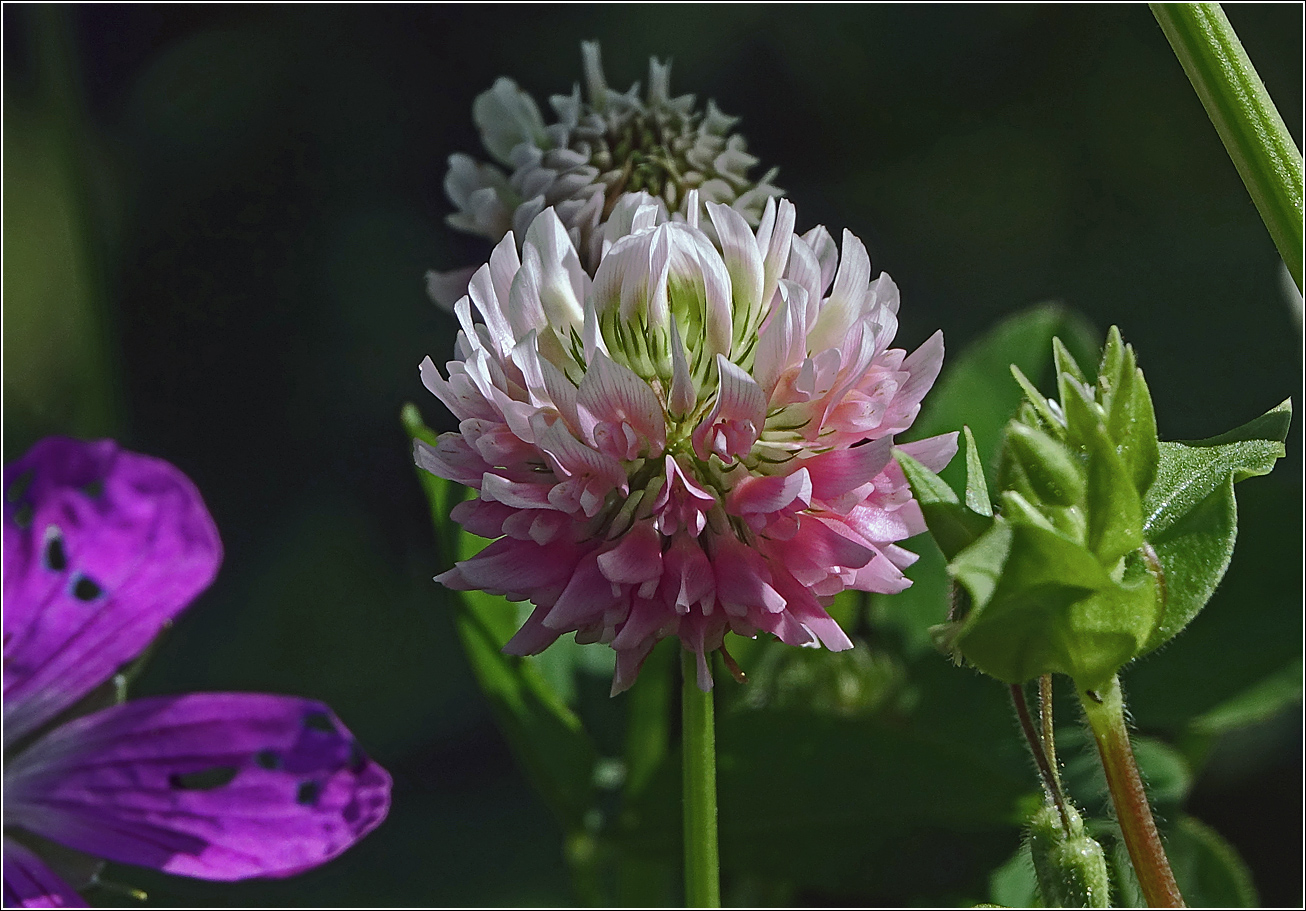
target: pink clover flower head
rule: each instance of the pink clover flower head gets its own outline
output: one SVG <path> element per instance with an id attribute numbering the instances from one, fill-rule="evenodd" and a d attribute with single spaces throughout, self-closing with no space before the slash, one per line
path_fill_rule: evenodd
<path id="1" fill-rule="evenodd" d="M 584 93 L 578 83 L 570 95 L 553 95 L 549 101 L 556 119 L 547 124 L 534 99 L 509 78 L 501 78 L 473 101 L 473 117 L 492 162 L 480 162 L 462 153 L 451 155 L 444 189 L 458 210 L 447 218 L 449 226 L 497 242 L 512 230 L 520 245 L 536 215 L 551 206 L 566 229 L 585 269 L 592 275 L 602 252 L 602 228 L 622 194 L 645 191 L 659 198 L 671 212 L 686 216 L 690 190 L 697 190 L 697 199 L 729 204 L 756 228 L 767 200 L 783 192 L 772 184 L 776 168 L 757 179 L 748 176 L 759 160 L 747 152 L 744 136 L 732 132 L 739 119 L 722 113 L 711 100 L 700 110 L 693 95 L 671 96 L 669 64 L 650 59 L 646 94 L 641 95 L 638 82 L 623 94 L 606 85 L 598 42 L 582 42 Z M 446 309 L 466 293 L 472 268 L 427 274 L 429 296 Z"/>
<path id="2" fill-rule="evenodd" d="M 54 436 L 37 443 L 22 459 L 4 468 L 3 543 L 4 905 L 27 907 L 85 906 L 76 890 L 94 882 L 104 859 L 210 880 L 289 876 L 330 860 L 378 825 L 388 810 L 390 777 L 362 753 L 352 736 L 326 706 L 313 700 L 264 694 L 204 693 L 119 701 L 119 668 L 139 655 L 168 623 L 212 582 L 222 559 L 218 532 L 197 490 L 181 472 L 165 461 L 122 450 L 111 439 L 88 443 Z"/>
<path id="3" fill-rule="evenodd" d="M 897 328 L 898 290 L 887 274 L 874 279 L 862 242 L 845 231 L 841 253 L 823 226 L 798 236 L 792 203 L 769 201 L 755 231 L 733 207 L 707 203 L 712 232 L 693 214 L 673 221 L 661 201 L 644 193 L 623 197 L 603 230 L 601 262 L 591 280 L 560 220 L 547 208 L 530 224 L 519 259 L 512 235 L 501 241 L 454 308 L 462 328 L 445 379 L 428 357 L 420 367 L 425 385 L 460 419 L 459 429 L 414 449 L 420 467 L 479 491 L 451 513 L 469 532 L 497 540 L 436 579 L 454 590 L 479 589 L 536 605 L 505 651 L 537 654 L 563 634 L 610 645 L 618 653 L 613 693 L 628 688 L 655 642 L 673 635 L 698 656 L 700 687 L 712 686 L 706 655 L 722 646 L 725 630 L 751 637 L 764 630 L 791 644 L 847 649 L 852 643 L 824 609 L 845 588 L 892 593 L 911 584 L 901 571 L 917 558 L 896 543 L 926 529 L 921 513 L 891 452 L 895 436 L 909 427 L 942 365 L 943 341 L 938 332 L 912 354 L 890 346 Z M 902 446 L 922 463 L 941 469 L 956 451 L 955 433 Z"/>

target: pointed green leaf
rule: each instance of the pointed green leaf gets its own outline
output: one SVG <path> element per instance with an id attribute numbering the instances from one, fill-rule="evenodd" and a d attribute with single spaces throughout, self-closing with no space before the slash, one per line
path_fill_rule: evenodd
<path id="1" fill-rule="evenodd" d="M 1097 381 L 1098 395 L 1105 411 L 1107 432 L 1123 458 L 1137 489 L 1141 492 L 1149 486 L 1154 476 L 1157 458 L 1157 432 L 1154 411 L 1148 387 L 1142 373 L 1138 368 L 1133 348 L 1121 341 L 1118 328 L 1113 326 L 1110 331 Z"/>
<path id="2" fill-rule="evenodd" d="M 1226 476 L 1237 482 L 1253 476 L 1268 474 L 1277 459 L 1284 455 L 1284 445 L 1291 418 L 1291 402 L 1287 400 L 1260 418 L 1222 435 L 1201 441 L 1165 443 L 1160 446 L 1162 463 L 1156 479 L 1145 495 L 1145 534 L 1153 541 L 1160 537 L 1185 514 L 1198 506 L 1223 485 Z"/>
<path id="3" fill-rule="evenodd" d="M 1248 477 L 1267 474 L 1284 451 L 1283 442 L 1290 418 L 1290 402 L 1285 402 L 1261 418 L 1211 440 L 1189 443 L 1161 443 L 1157 478 L 1144 497 L 1144 534 L 1155 552 L 1164 576 L 1166 603 L 1162 622 L 1147 644 L 1150 651 L 1180 632 L 1205 605 L 1229 566 L 1237 530 L 1237 511 L 1232 484 Z"/>
<path id="4" fill-rule="evenodd" d="M 1065 375 L 1083 385 L 1087 385 L 1089 381 L 1081 368 L 1071 353 L 1058 337 L 1053 337 L 1052 342 L 1055 369 L 1058 377 Z M 1104 358 L 1110 350 L 1109 339 L 1107 345 L 1104 349 Z M 1063 390 L 1061 394 L 1063 398 L 1065 394 Z"/>
<path id="5" fill-rule="evenodd" d="M 901 467 L 926 520 L 931 535 L 945 555 L 950 558 L 976 540 L 992 523 L 992 515 L 981 515 L 961 504 L 957 495 L 939 476 L 902 451 L 895 448 L 894 457 Z"/>
<path id="6" fill-rule="evenodd" d="M 1096 423 L 1089 430 L 1085 507 L 1087 518 L 1087 544 L 1105 567 L 1112 567 L 1124 555 L 1136 550 L 1143 544 L 1142 523 L 1142 504 L 1127 467 L 1102 424 Z"/>
<path id="7" fill-rule="evenodd" d="M 975 515 L 992 517 L 993 512 L 983 466 L 974 437 L 968 425 L 963 428 L 966 469 L 967 473 L 965 493 L 965 504 Z"/>
<path id="8" fill-rule="evenodd" d="M 1141 370 L 1135 368 L 1131 374 L 1133 379 L 1128 400 L 1120 405 L 1110 416 L 1109 432 L 1121 447 L 1122 456 L 1126 459 L 1136 490 L 1145 491 L 1154 481 L 1159 459 L 1158 434 L 1154 409 L 1149 388 Z"/>
<path id="9" fill-rule="evenodd" d="M 1118 327 L 1114 325 L 1109 328 L 1098 366 L 1097 384 L 1102 391 L 1103 403 L 1108 402 L 1118 388 L 1123 374 L 1127 371 L 1126 362 L 1128 355 Z"/>
<path id="10" fill-rule="evenodd" d="M 1057 427 L 1060 423 L 1051 409 L 1047 399 L 1016 365 L 1011 364 L 1010 371 L 1025 395 L 1025 401 L 1033 410 L 1044 427 L 1050 429 Z"/>

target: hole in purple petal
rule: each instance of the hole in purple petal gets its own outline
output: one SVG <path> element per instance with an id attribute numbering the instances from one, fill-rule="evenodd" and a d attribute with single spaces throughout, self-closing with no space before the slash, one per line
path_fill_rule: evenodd
<path id="1" fill-rule="evenodd" d="M 31 524 L 33 518 L 34 510 L 30 503 L 22 503 L 15 509 L 13 517 L 15 524 L 21 529 L 27 529 Z"/>
<path id="2" fill-rule="evenodd" d="M 67 567 L 67 557 L 60 530 L 55 526 L 49 526 L 45 533 L 45 543 L 43 551 L 43 558 L 46 569 L 53 572 L 62 573 Z"/>
<path id="3" fill-rule="evenodd" d="M 310 806 L 315 805 L 320 795 L 321 787 L 316 781 L 307 780 L 300 783 L 297 791 L 296 800 L 297 803 L 304 806 Z"/>
<path id="4" fill-rule="evenodd" d="M 203 791 L 212 790 L 229 784 L 237 774 L 237 768 L 229 766 L 220 766 L 191 773 L 179 773 L 168 776 L 169 785 L 175 789 L 182 790 L 194 790 Z"/>
<path id="5" fill-rule="evenodd" d="M 81 601 L 88 602 L 92 601 L 99 597 L 103 590 L 96 582 L 85 576 L 81 576 L 74 585 L 73 590 L 74 596 Z"/>
<path id="6" fill-rule="evenodd" d="M 255 763 L 261 768 L 274 771 L 280 769 L 282 765 L 281 757 L 273 750 L 268 749 L 257 752 L 254 757 Z"/>
<path id="7" fill-rule="evenodd" d="M 330 718 L 325 712 L 308 712 L 304 717 L 303 724 L 306 728 L 326 733 L 335 733 L 335 727 Z"/>
<path id="8" fill-rule="evenodd" d="M 81 489 L 86 495 L 93 498 L 97 498 L 103 494 L 105 488 L 104 479 L 96 479 L 84 485 Z"/>

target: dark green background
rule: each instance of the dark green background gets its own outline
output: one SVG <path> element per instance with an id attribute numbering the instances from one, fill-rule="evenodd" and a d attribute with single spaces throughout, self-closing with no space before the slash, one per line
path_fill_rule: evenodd
<path id="1" fill-rule="evenodd" d="M 472 99 L 499 75 L 510 75 L 541 102 L 580 79 L 580 40 L 600 38 L 611 84 L 645 80 L 649 55 L 673 58 L 672 84 L 743 118 L 739 129 L 798 206 L 799 227 L 850 228 L 902 289 L 900 342 L 910 349 L 942 326 L 952 353 L 1015 309 L 1050 299 L 1071 304 L 1101 329 L 1115 322 L 1140 354 L 1165 439 L 1207 437 L 1258 415 L 1302 388 L 1302 325 L 1273 246 L 1186 78 L 1145 6 L 111 6 L 66 7 L 59 13 L 5 4 L 4 455 L 7 462 L 46 432 L 109 436 L 177 463 L 201 488 L 223 535 L 227 558 L 218 580 L 164 640 L 137 693 L 229 688 L 289 692 L 326 699 L 395 778 L 394 809 L 382 828 L 338 862 L 289 882 L 213 885 L 114 867 L 109 877 L 148 889 L 153 904 L 454 905 L 572 904 L 557 828 L 517 771 L 463 660 L 438 587 L 428 520 L 397 414 L 412 399 L 438 430 L 452 422 L 417 379 L 420 358 L 448 359 L 455 324 L 425 299 L 423 273 L 482 260 L 489 245 L 446 228 L 442 180 L 450 152 L 483 153 L 469 115 Z M 1188 807 L 1240 846 L 1269 905 L 1301 901 L 1301 728 L 1298 708 L 1223 744 Z M 1255 659 L 1258 611 L 1296 617 L 1301 603 L 1301 435 L 1294 427 L 1287 459 L 1244 500 L 1244 535 L 1233 567 L 1255 570 L 1234 663 Z M 1302 7 L 1238 4 L 1227 12 L 1299 145 L 1302 119 Z M 802 893 L 798 901 L 911 901 L 910 882 L 854 895 Z M 1200 679 L 1165 682 L 1163 659 L 1139 669 L 1178 697 Z"/>

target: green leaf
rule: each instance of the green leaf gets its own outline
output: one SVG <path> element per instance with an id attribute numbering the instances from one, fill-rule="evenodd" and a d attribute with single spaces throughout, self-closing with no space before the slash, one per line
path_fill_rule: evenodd
<path id="1" fill-rule="evenodd" d="M 1222 724 L 1241 727 L 1263 711 L 1275 712 L 1267 679 L 1273 677 L 1300 678 L 1302 621 L 1300 574 L 1302 547 L 1301 485 L 1298 477 L 1276 474 L 1238 490 L 1239 533 L 1237 551 L 1223 580 L 1196 623 L 1191 624 L 1164 648 L 1129 667 L 1130 710 L 1142 730 L 1166 729 L 1179 736 L 1193 720 L 1227 703 L 1246 705 L 1247 712 L 1221 713 Z M 1260 710 L 1241 700 L 1243 694 L 1264 684 L 1267 701 Z"/>
<path id="2" fill-rule="evenodd" d="M 1178 886 L 1189 907 L 1257 907 L 1258 900 L 1249 870 L 1235 849 L 1214 830 L 1191 816 L 1183 815 L 1167 833 L 1166 848 Z"/>
<path id="3" fill-rule="evenodd" d="M 1104 566 L 1112 568 L 1121 557 L 1138 549 L 1143 544 L 1142 521 L 1142 505 L 1130 473 L 1113 440 L 1107 436 L 1106 429 L 1101 423 L 1095 423 L 1088 431 L 1087 489 L 1085 495 L 1085 510 L 1087 514 L 1087 544 Z"/>
<path id="4" fill-rule="evenodd" d="M 930 533 L 944 554 L 950 558 L 971 544 L 991 526 L 993 521 L 990 506 L 987 514 L 980 514 L 966 505 L 961 504 L 957 495 L 942 479 L 902 450 L 894 449 L 894 456 L 908 481 L 925 518 Z M 987 495 L 981 503 L 974 492 L 968 488 L 967 499 L 988 507 Z M 967 436 L 968 460 L 973 459 L 973 439 Z"/>
<path id="5" fill-rule="evenodd" d="M 1028 405 L 1037 417 L 1037 422 L 1026 420 L 1022 422 L 1032 426 L 1036 423 L 1045 429 L 1058 428 L 1062 425 L 1049 405 L 1049 401 L 1015 364 L 1011 364 L 1009 369 L 1024 394 L 1025 398 L 1023 405 Z"/>
<path id="6" fill-rule="evenodd" d="M 1089 385 L 1089 381 L 1077 362 L 1059 338 L 1052 338 L 1053 355 L 1058 391 L 1058 397 L 1064 407 L 1067 400 L 1077 388 L 1082 389 Z M 1105 358 L 1111 350 L 1109 344 L 1103 349 Z"/>
<path id="7" fill-rule="evenodd" d="M 982 460 L 970 428 L 967 424 L 963 429 L 963 442 L 965 453 L 966 475 L 965 504 L 970 511 L 980 516 L 991 517 L 993 512 Z"/>
<path id="8" fill-rule="evenodd" d="M 1161 443 L 1157 478 L 1144 497 L 1144 532 L 1163 571 L 1166 596 L 1162 622 L 1146 645 L 1149 651 L 1174 637 L 1204 607 L 1229 566 L 1237 530 L 1237 512 L 1232 484 L 1248 477 L 1267 474 L 1284 452 L 1283 442 L 1290 419 L 1290 401 L 1286 401 L 1259 419 L 1213 439 L 1189 443 Z"/>
<path id="9" fill-rule="evenodd" d="M 593 775 L 598 753 L 578 718 L 530 660 L 503 654 L 502 647 L 520 625 L 518 607 L 497 596 L 476 591 L 452 593 L 455 626 L 479 685 L 490 702 L 501 729 L 532 783 L 567 830 L 579 830 L 595 798 Z M 438 479 L 428 482 L 429 474 L 418 467 L 417 472 L 426 493 L 444 558 L 469 559 L 490 542 L 460 530 L 447 519 L 452 489 Z M 435 436 L 423 423 L 415 406 L 407 405 L 401 417 L 409 438 L 434 444 Z"/>
<path id="10" fill-rule="evenodd" d="M 1277 459 L 1285 454 L 1284 442 L 1291 422 L 1291 400 L 1286 400 L 1263 416 L 1224 434 L 1203 441 L 1163 443 L 1157 478 L 1145 495 L 1145 531 L 1149 539 L 1154 541 L 1165 535 L 1169 528 L 1220 488 L 1230 476 L 1234 482 L 1269 473 Z"/>
<path id="11" fill-rule="evenodd" d="M 1235 696 L 1224 701 L 1192 720 L 1189 728 L 1197 734 L 1217 734 L 1251 724 L 1268 720 L 1280 711 L 1302 698 L 1303 661 L 1300 657 Z"/>
<path id="12" fill-rule="evenodd" d="M 1015 489 L 1031 500 L 1059 506 L 1072 506 L 1081 503 L 1085 494 L 1085 479 L 1081 466 L 1075 461 L 1062 443 L 1041 430 L 1014 421 L 1008 428 L 1005 444 L 1010 456 L 1002 463 L 1011 473 L 1009 477 L 1000 477 L 999 484 L 1001 489 Z"/>
<path id="13" fill-rule="evenodd" d="M 1157 428 L 1150 392 L 1142 373 L 1137 366 L 1134 352 L 1131 346 L 1123 344 L 1117 326 L 1111 326 L 1097 383 L 1106 413 L 1107 434 L 1115 443 L 1137 490 L 1144 492 L 1154 479 L 1158 457 Z"/>

